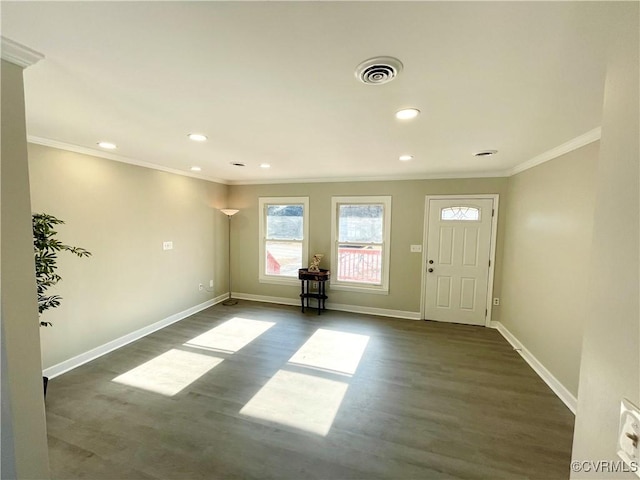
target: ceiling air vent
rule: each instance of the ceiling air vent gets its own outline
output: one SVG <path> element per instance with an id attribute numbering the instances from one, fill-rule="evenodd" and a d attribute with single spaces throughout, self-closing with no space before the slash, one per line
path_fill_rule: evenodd
<path id="1" fill-rule="evenodd" d="M 356 77 L 362 82 L 366 84 L 379 85 L 387 83 L 394 79 L 401 71 L 403 67 L 402 63 L 398 59 L 391 57 L 376 57 L 367 60 L 358 65 L 355 72 Z"/>
<path id="2" fill-rule="evenodd" d="M 497 153 L 497 150 L 485 150 L 481 151 L 474 153 L 474 156 L 479 157 L 491 156 Z"/>

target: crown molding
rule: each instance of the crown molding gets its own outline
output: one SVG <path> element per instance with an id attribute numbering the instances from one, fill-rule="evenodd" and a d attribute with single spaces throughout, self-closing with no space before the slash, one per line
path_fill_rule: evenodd
<path id="1" fill-rule="evenodd" d="M 1 58 L 4 60 L 24 68 L 26 68 L 45 58 L 44 55 L 6 37 L 2 36 L 1 39 Z"/>
<path id="2" fill-rule="evenodd" d="M 26 140 L 30 143 L 116 161 L 142 167 L 190 177 L 202 179 L 226 185 L 257 185 L 280 184 L 317 183 L 371 182 L 448 179 L 479 178 L 509 177 L 509 171 L 475 172 L 431 174 L 420 174 L 389 176 L 345 177 L 299 178 L 229 180 L 212 177 L 162 166 L 148 162 L 138 160 L 99 150 L 37 136 L 28 135 Z"/>
<path id="3" fill-rule="evenodd" d="M 600 139 L 602 129 L 601 127 L 597 127 L 569 141 L 541 154 L 512 168 L 509 173 L 509 177 L 529 169 L 563 155 Z"/>
<path id="4" fill-rule="evenodd" d="M 395 181 L 430 180 L 476 178 L 495 178 L 510 177 L 596 141 L 601 138 L 601 127 L 597 127 L 561 145 L 541 154 L 510 169 L 485 172 L 471 172 L 403 175 L 389 176 L 343 177 L 258 179 L 238 180 L 228 180 L 171 168 L 118 155 L 112 153 L 31 135 L 27 137 L 28 142 L 41 145 L 111 160 L 188 177 L 201 179 L 227 185 L 262 185 L 285 184 L 316 183 L 374 182 Z"/>
<path id="5" fill-rule="evenodd" d="M 248 180 L 232 180 L 228 181 L 228 185 L 255 185 L 278 184 L 317 183 L 374 182 L 397 181 L 424 180 L 456 179 L 475 178 L 491 178 L 506 177 L 510 176 L 509 171 L 501 171 L 479 172 L 447 173 L 433 174 L 418 174 L 387 176 L 347 177 L 297 178 L 264 179 Z"/>
<path id="6" fill-rule="evenodd" d="M 251 185 L 305 183 L 330 183 L 376 181 L 434 180 L 443 179 L 490 178 L 509 177 L 529 169 L 601 139 L 602 127 L 597 127 L 573 139 L 543 153 L 510 169 L 497 171 L 431 174 L 426 174 L 379 177 L 357 177 L 317 178 L 253 180 L 229 180 L 228 185 Z"/>
<path id="7" fill-rule="evenodd" d="M 178 175 L 200 179 L 227 185 L 229 181 L 187 171 L 165 167 L 159 165 L 122 156 L 82 146 L 75 145 L 46 138 L 28 135 L 26 140 L 30 143 L 41 145 L 49 147 L 96 157 L 120 162 L 145 168 L 161 171 Z"/>

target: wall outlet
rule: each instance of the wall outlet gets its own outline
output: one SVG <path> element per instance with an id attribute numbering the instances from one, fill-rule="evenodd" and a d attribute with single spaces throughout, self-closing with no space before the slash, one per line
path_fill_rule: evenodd
<path id="1" fill-rule="evenodd" d="M 209 287 L 212 288 L 213 288 L 214 284 L 214 282 L 212 278 L 209 283 Z"/>
<path id="2" fill-rule="evenodd" d="M 204 286 L 201 282 L 199 285 L 199 291 L 202 291 L 204 288 Z"/>
<path id="3" fill-rule="evenodd" d="M 500 298 L 497 297 L 493 299 L 493 305 L 495 306 L 499 306 L 500 304 Z"/>
<path id="4" fill-rule="evenodd" d="M 317 290 L 318 288 L 318 282 L 311 282 L 311 285 L 312 289 Z"/>
<path id="5" fill-rule="evenodd" d="M 415 253 L 421 253 L 422 251 L 422 245 L 410 245 L 410 252 Z"/>
<path id="6" fill-rule="evenodd" d="M 164 242 L 163 243 L 163 250 L 172 250 L 173 248 L 173 242 L 171 241 L 166 241 Z"/>

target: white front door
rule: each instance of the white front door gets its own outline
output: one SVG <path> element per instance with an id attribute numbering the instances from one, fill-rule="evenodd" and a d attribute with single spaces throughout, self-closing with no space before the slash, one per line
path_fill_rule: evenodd
<path id="1" fill-rule="evenodd" d="M 429 199 L 426 254 L 426 266 L 425 319 L 431 320 L 478 325 L 485 325 L 487 312 L 487 304 L 492 228 L 492 219 L 494 204 L 493 198 L 454 198 L 450 199 Z"/>

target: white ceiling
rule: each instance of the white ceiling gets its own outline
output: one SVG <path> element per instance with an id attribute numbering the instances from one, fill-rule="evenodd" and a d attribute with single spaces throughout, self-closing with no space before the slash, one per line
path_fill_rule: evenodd
<path id="1" fill-rule="evenodd" d="M 100 150 L 95 143 L 104 139 L 119 145 L 112 158 L 189 173 L 191 165 L 202 167 L 201 177 L 239 183 L 357 178 L 419 178 L 508 174 L 513 168 L 601 125 L 607 32 L 616 32 L 609 13 L 617 4 L 609 2 L 99 2 L 2 2 L 2 35 L 44 54 L 46 58 L 25 71 L 28 136 L 44 143 L 70 145 L 81 151 Z M 353 71 L 362 60 L 383 55 L 398 57 L 405 68 L 395 81 L 378 87 L 357 82 Z M 417 107 L 423 113 L 413 121 L 398 121 L 393 114 L 402 107 Z M 191 131 L 207 134 L 207 143 L 194 143 L 186 137 Z M 472 153 L 485 149 L 500 150 L 494 157 L 476 158 Z M 415 157 L 411 162 L 399 162 L 398 155 L 408 153 Z M 230 162 L 245 162 L 245 167 L 230 166 Z M 258 166 L 266 162 L 273 166 L 266 171 Z"/>

